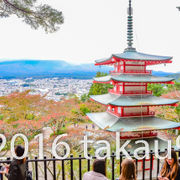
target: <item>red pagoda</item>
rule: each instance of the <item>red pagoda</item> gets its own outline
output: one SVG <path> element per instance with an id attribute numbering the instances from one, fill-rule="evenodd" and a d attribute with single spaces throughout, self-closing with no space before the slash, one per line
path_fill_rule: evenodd
<path id="1" fill-rule="evenodd" d="M 165 84 L 173 84 L 173 78 L 152 76 L 152 70 L 147 70 L 147 66 L 171 63 L 172 61 L 172 57 L 166 56 L 161 56 L 146 54 L 138 52 L 133 47 L 133 22 L 132 13 L 131 0 L 129 0 L 128 14 L 127 21 L 128 19 L 127 28 L 127 38 L 128 46 L 123 53 L 117 54 L 113 54 L 110 58 L 98 60 L 96 61 L 95 65 L 99 66 L 104 65 L 113 65 L 114 69 L 109 75 L 104 77 L 94 78 L 94 83 L 107 83 L 112 84 L 114 88 L 109 90 L 108 94 L 99 95 L 95 95 L 91 96 L 92 100 L 107 106 L 107 112 L 91 113 L 86 114 L 96 125 L 102 129 L 113 132 L 121 132 L 121 139 L 129 139 L 133 140 L 138 139 L 144 139 L 148 141 L 151 149 L 153 150 L 154 144 L 155 139 L 159 141 L 159 148 L 164 150 L 168 144 L 158 137 L 158 130 L 175 129 L 180 127 L 180 123 L 175 122 L 162 119 L 155 116 L 155 112 L 151 111 L 150 108 L 156 106 L 177 106 L 178 100 L 164 98 L 153 96 L 152 92 L 147 89 L 148 84 L 152 83 Z M 127 150 L 131 151 L 139 146 L 134 144 L 132 149 L 132 147 L 127 148 Z"/>

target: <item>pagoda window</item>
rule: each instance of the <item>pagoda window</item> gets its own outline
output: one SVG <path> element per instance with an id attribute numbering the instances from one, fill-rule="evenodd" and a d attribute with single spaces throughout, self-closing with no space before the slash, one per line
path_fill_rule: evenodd
<path id="1" fill-rule="evenodd" d="M 120 66 L 120 72 L 122 73 L 124 70 L 124 66 Z"/>
<path id="2" fill-rule="evenodd" d="M 119 86 L 119 91 L 122 92 L 123 92 L 123 87 L 121 86 Z"/>
<path id="3" fill-rule="evenodd" d="M 112 108 L 112 112 L 114 112 L 114 110 L 116 109 Z"/>
<path id="4" fill-rule="evenodd" d="M 114 72 L 116 72 L 116 69 L 117 65 L 115 63 L 114 65 Z"/>
<path id="5" fill-rule="evenodd" d="M 118 112 L 121 116 L 121 107 L 118 107 Z"/>
<path id="6" fill-rule="evenodd" d="M 116 64 L 115 68 L 115 72 L 118 72 L 118 66 Z"/>
<path id="7" fill-rule="evenodd" d="M 117 64 L 117 72 L 120 72 L 120 66 L 121 66 L 119 62 Z"/>

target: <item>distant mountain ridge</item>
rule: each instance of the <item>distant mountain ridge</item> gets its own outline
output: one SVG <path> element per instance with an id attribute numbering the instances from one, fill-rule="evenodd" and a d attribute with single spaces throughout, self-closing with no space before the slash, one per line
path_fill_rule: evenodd
<path id="1" fill-rule="evenodd" d="M 0 78 L 15 78 L 36 77 L 54 77 L 52 76 L 64 77 L 62 76 L 74 78 L 78 77 L 78 79 L 81 75 L 84 77 L 91 78 L 99 71 L 108 72 L 113 69 L 111 68 L 113 67 L 107 67 L 103 66 L 103 67 L 94 66 L 94 64 L 87 64 L 75 65 L 59 60 L 16 60 L 12 61 L 6 61 L 0 62 Z"/>
<path id="2" fill-rule="evenodd" d="M 70 73 L 78 70 L 83 71 L 89 71 L 94 72 L 92 71 L 97 71 L 98 67 L 96 67 L 92 64 L 87 64 L 75 65 L 68 63 L 64 61 L 56 60 L 18 60 L 16 61 L 10 61 L 0 62 L 0 72 L 5 74 L 10 72 L 13 74 L 19 73 L 22 74 L 32 74 L 49 72 L 58 73 L 63 73 L 70 72 Z M 110 68 L 103 68 L 105 70 Z"/>
<path id="3" fill-rule="evenodd" d="M 96 66 L 92 63 L 88 64 L 84 64 L 76 65 L 65 62 L 67 61 L 57 60 L 13 60 L 11 61 L 1 61 L 0 64 L 0 78 L 25 78 L 29 77 L 40 78 L 48 77 L 73 78 L 86 79 L 84 78 L 90 79 L 95 76 L 95 75 L 98 71 L 105 72 L 109 73 L 108 72 L 114 68 L 107 66 Z M 175 75 L 174 73 L 170 73 L 159 71 L 153 71 L 152 75 L 161 76 L 169 76 L 173 75 L 175 78 L 180 77 L 180 74 L 176 76 Z"/>
<path id="4" fill-rule="evenodd" d="M 169 76 L 173 74 L 176 74 L 171 72 L 155 71 L 152 71 L 152 75 L 157 76 Z"/>
<path id="5" fill-rule="evenodd" d="M 167 76 L 175 79 L 176 79 L 176 81 L 180 82 L 180 73 L 175 73 Z"/>

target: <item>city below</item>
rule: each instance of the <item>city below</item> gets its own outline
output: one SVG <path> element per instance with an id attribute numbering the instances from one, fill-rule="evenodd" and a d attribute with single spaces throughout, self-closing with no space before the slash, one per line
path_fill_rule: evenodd
<path id="1" fill-rule="evenodd" d="M 54 78 L 34 79 L 33 78 L 19 79 L 11 79 L 9 80 L 5 79 L 1 79 L 0 82 L 0 96 L 5 96 L 14 92 L 19 91 L 17 92 L 22 92 L 27 90 L 31 90 L 30 94 L 39 94 L 42 96 L 46 95 L 45 96 L 46 99 L 52 100 L 59 101 L 64 97 L 68 97 L 68 95 L 73 94 L 79 97 L 84 94 L 87 94 L 92 84 L 92 79 L 60 79 L 56 77 Z"/>

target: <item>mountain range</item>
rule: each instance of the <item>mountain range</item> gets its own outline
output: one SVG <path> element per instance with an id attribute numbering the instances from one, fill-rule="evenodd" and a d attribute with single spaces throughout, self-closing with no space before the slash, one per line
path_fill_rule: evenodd
<path id="1" fill-rule="evenodd" d="M 76 65 L 65 62 L 67 61 L 57 60 L 13 60 L 11 61 L 1 61 L 0 64 L 0 78 L 25 78 L 29 77 L 40 78 L 51 77 L 70 78 L 87 79 L 91 79 L 98 71 L 105 72 L 109 73 L 108 72 L 113 69 L 112 67 L 108 66 L 104 66 L 98 67 L 100 66 L 95 66 L 93 63 L 89 64 L 84 64 Z M 175 78 L 179 78 L 180 74 L 169 73 L 160 71 L 153 71 L 152 75 L 163 76 L 174 76 Z"/>
<path id="2" fill-rule="evenodd" d="M 77 78 L 81 78 L 81 76 L 84 78 L 91 78 L 99 71 L 108 72 L 113 69 L 110 67 L 98 67 L 93 65 L 95 64 L 86 64 L 76 65 L 65 62 L 67 61 L 55 60 L 15 60 L 11 61 L 6 61 L 0 62 L 0 78 L 21 78 L 32 77 L 36 78 L 45 77 L 55 77 L 53 76 L 62 77 Z"/>

